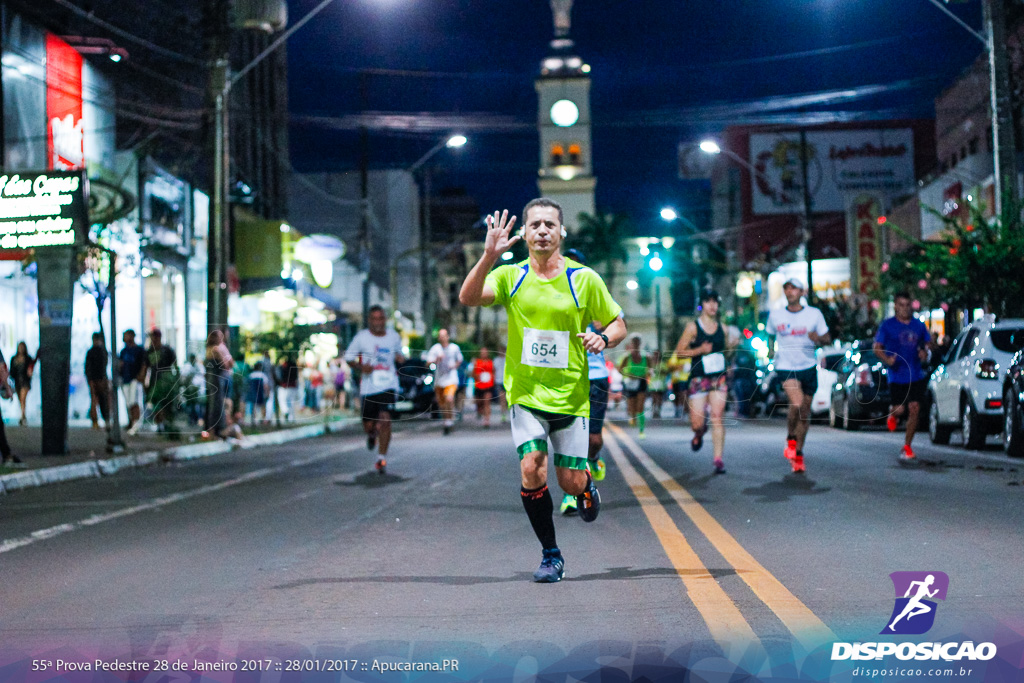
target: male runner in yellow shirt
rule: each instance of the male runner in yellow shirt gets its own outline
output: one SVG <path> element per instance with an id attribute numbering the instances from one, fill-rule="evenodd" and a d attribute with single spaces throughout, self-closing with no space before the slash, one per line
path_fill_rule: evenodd
<path id="1" fill-rule="evenodd" d="M 588 445 L 589 391 L 587 352 L 598 353 L 621 342 L 627 334 L 620 306 L 613 300 L 601 278 L 594 271 L 563 256 L 560 251 L 565 232 L 561 207 L 551 199 L 541 198 L 530 201 L 524 209 L 524 225 L 517 235 L 510 235 L 517 218 L 509 219 L 507 210 L 489 217 L 484 253 L 465 279 L 459 298 L 464 305 L 503 305 L 509 315 L 505 378 L 514 441 L 521 459 L 521 498 L 533 528 L 543 547 L 542 563 L 533 576 L 536 582 L 557 582 L 564 576 L 564 560 L 555 540 L 552 498 L 547 486 L 549 439 L 551 443 L 558 482 L 563 491 L 577 496 L 579 515 L 587 523 L 596 519 L 601 501 L 587 466 Z M 528 260 L 492 269 L 505 251 L 524 238 L 530 254 Z M 592 321 L 602 322 L 604 333 L 586 331 Z"/>

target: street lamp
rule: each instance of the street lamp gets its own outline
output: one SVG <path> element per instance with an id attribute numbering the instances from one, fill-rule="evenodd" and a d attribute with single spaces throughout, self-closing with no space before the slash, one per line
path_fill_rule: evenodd
<path id="1" fill-rule="evenodd" d="M 802 209 L 804 228 L 801 235 L 801 247 L 807 266 L 807 283 L 808 287 L 807 296 L 809 304 L 813 299 L 812 232 L 813 232 L 812 205 L 809 189 L 808 174 L 808 148 L 806 138 L 806 130 L 802 128 L 799 130 L 802 191 Z M 747 169 L 750 173 L 766 182 L 770 182 L 764 174 L 742 157 L 726 148 L 722 148 L 715 140 L 707 139 L 700 142 L 699 147 L 705 153 L 715 155 L 724 153 Z M 782 190 L 781 195 L 788 200 L 786 192 Z"/>
<path id="2" fill-rule="evenodd" d="M 665 220 L 670 222 L 676 220 L 678 216 L 677 212 L 673 208 L 669 207 L 661 208 L 660 214 L 661 218 Z"/>

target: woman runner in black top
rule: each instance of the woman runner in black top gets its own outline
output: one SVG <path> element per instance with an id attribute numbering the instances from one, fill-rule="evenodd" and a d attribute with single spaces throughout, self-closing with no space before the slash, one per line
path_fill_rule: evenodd
<path id="1" fill-rule="evenodd" d="M 675 353 L 676 357 L 692 359 L 689 389 L 690 417 L 694 434 L 691 441 L 692 451 L 700 450 L 708 426 L 705 417 L 705 406 L 710 405 L 710 419 L 714 450 L 714 465 L 716 474 L 725 474 L 723 457 L 725 432 L 723 418 L 727 397 L 727 388 L 725 351 L 736 342 L 727 338 L 724 328 L 718 320 L 719 296 L 712 290 L 706 290 L 701 297 L 699 318 L 687 325 L 677 345 Z"/>

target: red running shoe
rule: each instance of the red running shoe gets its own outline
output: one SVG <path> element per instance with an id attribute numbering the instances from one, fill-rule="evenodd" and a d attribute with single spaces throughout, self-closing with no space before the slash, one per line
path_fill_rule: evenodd
<path id="1" fill-rule="evenodd" d="M 915 461 L 916 457 L 910 445 L 904 445 L 901 452 L 899 458 L 901 462 L 911 462 Z"/>
<path id="2" fill-rule="evenodd" d="M 898 420 L 896 416 L 891 413 L 886 420 L 886 424 L 889 432 L 896 432 L 898 425 Z"/>
<path id="3" fill-rule="evenodd" d="M 804 459 L 802 455 L 795 455 L 791 460 L 791 464 L 793 473 L 805 473 Z"/>
<path id="4" fill-rule="evenodd" d="M 787 445 L 784 453 L 784 457 L 792 461 L 797 455 L 797 442 L 794 438 L 787 441 Z"/>

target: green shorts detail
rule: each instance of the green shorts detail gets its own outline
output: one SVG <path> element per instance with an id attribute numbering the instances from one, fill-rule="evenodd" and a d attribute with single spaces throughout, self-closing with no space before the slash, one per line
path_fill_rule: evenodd
<path id="1" fill-rule="evenodd" d="M 587 470 L 587 457 L 578 457 L 556 453 L 555 452 L 554 457 L 555 468 L 559 468 L 577 470 Z"/>
<path id="2" fill-rule="evenodd" d="M 527 453 L 540 451 L 547 454 L 547 440 L 530 440 L 518 446 L 517 451 L 521 460 L 524 458 Z"/>

